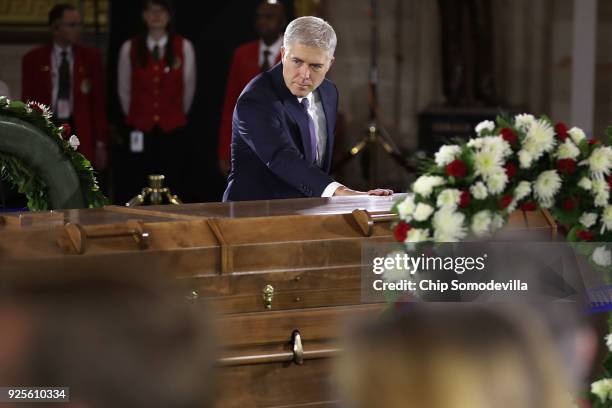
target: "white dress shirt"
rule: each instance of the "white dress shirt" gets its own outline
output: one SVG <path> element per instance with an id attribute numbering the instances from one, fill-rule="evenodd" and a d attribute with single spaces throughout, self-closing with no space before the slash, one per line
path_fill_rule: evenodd
<path id="1" fill-rule="evenodd" d="M 51 69 L 52 91 L 52 98 L 51 107 L 56 116 L 63 119 L 72 116 L 73 106 L 73 89 L 74 85 L 73 80 L 73 70 L 74 60 L 73 51 L 71 46 L 64 48 L 60 47 L 57 43 L 54 43 L 51 58 Z M 66 57 L 68 61 L 70 70 L 70 98 L 66 101 L 58 101 L 59 83 L 59 69 L 62 59 L 62 51 L 67 51 Z"/>
<path id="2" fill-rule="evenodd" d="M 316 151 L 316 162 L 319 167 L 322 167 L 325 155 L 327 144 L 327 136 L 326 119 L 320 96 L 318 91 L 309 93 L 305 98 L 309 101 L 308 113 L 313 120 L 317 142 Z M 324 190 L 321 197 L 332 197 L 338 187 L 343 185 L 337 182 L 331 182 Z M 300 104 L 304 98 L 297 97 Z"/>
<path id="3" fill-rule="evenodd" d="M 260 67 L 263 65 L 264 57 L 264 52 L 269 51 L 270 53 L 268 57 L 268 63 L 270 67 L 274 67 L 276 59 L 280 52 L 281 47 L 283 42 L 283 38 L 281 35 L 272 45 L 268 46 L 261 39 L 259 42 L 259 49 L 258 64 Z"/>
<path id="4" fill-rule="evenodd" d="M 131 87 L 131 60 L 130 56 L 131 48 L 131 40 L 128 40 L 122 45 L 119 56 L 118 71 L 118 92 L 122 109 L 126 116 L 129 112 Z M 183 54 L 184 60 L 182 65 L 183 69 L 183 83 L 184 87 L 183 104 L 183 110 L 187 115 L 193 101 L 196 87 L 196 78 L 195 55 L 193 47 L 189 40 L 183 39 Z M 163 57 L 165 53 L 165 47 L 168 40 L 168 36 L 164 36 L 157 41 L 148 35 L 147 40 L 147 47 L 151 53 L 156 44 L 159 47 L 160 57 Z"/>

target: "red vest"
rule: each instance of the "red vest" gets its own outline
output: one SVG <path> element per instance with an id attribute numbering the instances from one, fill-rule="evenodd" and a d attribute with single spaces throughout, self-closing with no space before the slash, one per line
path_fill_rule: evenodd
<path id="1" fill-rule="evenodd" d="M 169 132 L 175 129 L 186 125 L 187 120 L 183 107 L 184 84 L 183 75 L 183 40 L 181 36 L 175 35 L 172 40 L 174 56 L 174 62 L 172 67 L 167 67 L 165 57 L 155 62 L 150 54 L 146 67 L 141 67 L 136 58 L 136 46 L 141 39 L 136 38 L 131 40 L 131 89 L 129 113 L 126 119 L 127 124 L 140 130 L 147 132 L 157 125 L 165 132 Z"/>

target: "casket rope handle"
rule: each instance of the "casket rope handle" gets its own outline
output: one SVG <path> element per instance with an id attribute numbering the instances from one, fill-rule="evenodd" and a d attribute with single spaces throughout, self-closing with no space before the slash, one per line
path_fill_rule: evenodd
<path id="1" fill-rule="evenodd" d="M 148 249 L 150 244 L 150 233 L 144 229 L 144 224 L 140 221 L 126 221 L 126 230 L 98 231 L 88 231 L 81 225 L 77 223 L 67 223 L 64 228 L 77 254 L 81 255 L 85 253 L 88 240 L 105 239 L 124 237 L 132 237 L 137 245 L 138 249 L 143 250 Z"/>

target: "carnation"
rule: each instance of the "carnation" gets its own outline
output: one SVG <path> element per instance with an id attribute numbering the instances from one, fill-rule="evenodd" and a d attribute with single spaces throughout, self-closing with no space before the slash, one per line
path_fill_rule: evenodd
<path id="1" fill-rule="evenodd" d="M 598 207 L 604 207 L 608 205 L 609 197 L 609 184 L 604 180 L 597 179 L 592 181 L 592 186 L 591 191 L 594 197 L 594 205 Z"/>
<path id="2" fill-rule="evenodd" d="M 492 231 L 498 230 L 502 228 L 504 225 L 504 219 L 501 215 L 497 214 L 493 216 L 491 223 L 491 227 Z"/>
<path id="3" fill-rule="evenodd" d="M 489 233 L 492 219 L 491 220 L 491 215 L 490 211 L 486 210 L 482 210 L 475 214 L 472 219 L 472 223 L 471 228 L 473 233 L 478 236 L 482 236 Z"/>
<path id="4" fill-rule="evenodd" d="M 433 176 L 423 175 L 416 180 L 413 185 L 413 191 L 418 194 L 424 197 L 428 197 L 432 192 L 434 188 L 445 184 L 444 178 L 437 176 Z"/>
<path id="5" fill-rule="evenodd" d="M 475 129 L 476 133 L 480 135 L 483 131 L 493 132 L 495 128 L 495 123 L 489 120 L 485 120 L 477 125 Z"/>
<path id="6" fill-rule="evenodd" d="M 434 211 L 434 208 L 427 204 L 423 203 L 419 203 L 416 208 L 413 215 L 414 219 L 419 222 L 426 221 Z"/>
<path id="7" fill-rule="evenodd" d="M 527 181 L 521 181 L 516 188 L 514 192 L 514 196 L 515 200 L 519 201 L 523 199 L 528 196 L 531 192 L 531 183 Z"/>
<path id="8" fill-rule="evenodd" d="M 568 132 L 571 138 L 576 144 L 580 144 L 580 142 L 586 138 L 586 136 L 583 130 L 579 128 L 575 127 L 572 127 Z"/>
<path id="9" fill-rule="evenodd" d="M 608 350 L 612 351 L 612 334 L 609 334 L 605 336 L 606 344 L 608 348 Z"/>
<path id="10" fill-rule="evenodd" d="M 447 207 L 453 210 L 456 209 L 461 197 L 461 191 L 456 189 L 446 189 L 441 191 L 437 198 L 437 202 L 436 204 L 439 208 L 443 208 Z"/>
<path id="11" fill-rule="evenodd" d="M 518 152 L 518 154 L 520 167 L 524 169 L 531 167 L 532 163 L 534 159 L 533 155 L 529 152 L 525 150 L 522 150 Z"/>
<path id="12" fill-rule="evenodd" d="M 488 192 L 487 188 L 483 182 L 479 181 L 470 187 L 470 192 L 474 197 L 474 198 L 478 200 L 482 200 L 486 198 L 488 196 Z"/>
<path id="13" fill-rule="evenodd" d="M 606 231 L 612 231 L 612 205 L 608 205 L 603 212 L 602 217 L 602 233 Z"/>
<path id="14" fill-rule="evenodd" d="M 488 189 L 489 189 L 490 193 L 494 195 L 502 193 L 505 189 L 508 182 L 508 177 L 504 170 L 496 173 L 489 176 L 486 181 Z"/>
<path id="15" fill-rule="evenodd" d="M 534 184 L 534 193 L 539 202 L 542 207 L 547 208 L 551 207 L 553 202 L 554 197 L 560 189 L 562 183 L 559 175 L 556 170 L 549 170 L 541 173 L 537 178 Z"/>
<path id="16" fill-rule="evenodd" d="M 608 146 L 603 147 L 599 147 L 593 150 L 589 158 L 580 164 L 588 164 L 591 175 L 596 178 L 600 178 L 605 175 L 609 175 L 612 167 L 612 148 Z"/>
<path id="17" fill-rule="evenodd" d="M 515 116 L 515 126 L 520 130 L 523 132 L 527 133 L 536 120 L 534 116 L 530 114 L 520 114 Z"/>
<path id="18" fill-rule="evenodd" d="M 446 207 L 437 211 L 433 217 L 434 237 L 435 241 L 440 242 L 456 242 L 466 237 L 466 230 L 464 224 L 465 217 L 462 213 L 453 211 L 453 210 Z"/>
<path id="19" fill-rule="evenodd" d="M 415 228 L 410 230 L 407 235 L 405 242 L 417 243 L 418 242 L 429 241 L 431 238 L 429 229 L 419 229 Z"/>
<path id="20" fill-rule="evenodd" d="M 580 150 L 578 148 L 570 139 L 566 139 L 564 143 L 560 144 L 557 150 L 556 155 L 557 159 L 573 159 L 577 158 L 580 154 Z"/>
<path id="21" fill-rule="evenodd" d="M 482 143 L 480 147 L 481 150 L 490 152 L 497 156 L 500 156 L 502 159 L 512 154 L 512 149 L 510 144 L 500 136 L 489 136 L 481 138 Z"/>
<path id="22" fill-rule="evenodd" d="M 594 263 L 602 267 L 609 267 L 612 263 L 612 255 L 609 250 L 607 250 L 605 246 L 600 246 L 595 249 L 592 255 L 592 259 Z"/>
<path id="23" fill-rule="evenodd" d="M 604 379 L 591 383 L 591 392 L 596 395 L 600 399 L 601 403 L 605 403 L 610 397 L 612 393 L 612 379 Z"/>
<path id="24" fill-rule="evenodd" d="M 597 207 L 602 207 L 606 206 L 609 202 L 610 194 L 608 191 L 605 191 L 595 195 L 594 201 L 594 205 Z"/>
<path id="25" fill-rule="evenodd" d="M 401 218 L 407 221 L 410 221 L 412 215 L 415 210 L 416 206 L 414 200 L 414 196 L 409 194 L 406 198 L 397 205 L 397 209 L 399 214 Z"/>
<path id="26" fill-rule="evenodd" d="M 461 147 L 457 145 L 443 145 L 435 155 L 435 161 L 437 165 L 441 167 L 445 166 L 455 160 L 461 151 Z"/>
<path id="27" fill-rule="evenodd" d="M 584 227 L 589 228 L 596 224 L 598 216 L 596 213 L 584 213 L 579 219 L 579 221 Z"/>
<path id="28" fill-rule="evenodd" d="M 590 179 L 586 177 L 584 177 L 578 182 L 578 186 L 585 190 L 591 190 L 592 187 L 592 183 Z"/>
<path id="29" fill-rule="evenodd" d="M 69 138 L 68 143 L 73 150 L 77 150 L 80 144 L 80 142 L 77 136 L 75 135 L 73 135 Z"/>

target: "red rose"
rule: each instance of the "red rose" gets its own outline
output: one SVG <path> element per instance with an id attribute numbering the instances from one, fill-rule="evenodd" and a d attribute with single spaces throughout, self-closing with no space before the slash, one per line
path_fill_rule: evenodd
<path id="1" fill-rule="evenodd" d="M 600 141 L 596 139 L 589 139 L 588 142 L 589 145 L 593 145 L 601 143 L 600 142 Z"/>
<path id="2" fill-rule="evenodd" d="M 32 110 L 36 111 L 41 114 L 45 113 L 44 112 L 44 109 L 39 105 L 35 103 L 29 103 L 28 105 Z"/>
<path id="3" fill-rule="evenodd" d="M 405 222 L 404 221 L 400 221 L 395 228 L 394 233 L 395 239 L 400 242 L 404 242 L 406 238 L 408 232 L 411 228 L 411 226 Z"/>
<path id="4" fill-rule="evenodd" d="M 564 123 L 560 122 L 555 125 L 555 131 L 557 135 L 558 138 L 563 141 L 569 136 L 567 131 L 567 127 Z"/>
<path id="5" fill-rule="evenodd" d="M 607 179 L 611 192 L 612 190 L 612 175 L 608 177 L 608 181 Z"/>
<path id="6" fill-rule="evenodd" d="M 563 200 L 562 205 L 563 210 L 567 212 L 570 212 L 576 208 L 576 200 L 572 198 L 565 198 L 567 199 Z"/>
<path id="7" fill-rule="evenodd" d="M 592 241 L 594 238 L 594 234 L 587 230 L 578 230 L 576 233 L 576 235 L 580 240 L 585 241 Z"/>
<path id="8" fill-rule="evenodd" d="M 520 209 L 527 212 L 530 211 L 534 211 L 537 209 L 537 205 L 535 202 L 531 201 L 527 201 L 520 205 Z"/>
<path id="9" fill-rule="evenodd" d="M 576 161 L 572 159 L 559 159 L 561 160 L 557 160 L 557 168 L 561 173 L 570 175 L 574 173 L 576 170 Z"/>
<path id="10" fill-rule="evenodd" d="M 504 166 L 505 170 L 505 171 L 508 177 L 508 179 L 512 179 L 516 174 L 518 170 L 517 166 L 514 163 L 510 162 L 509 162 Z"/>
<path id="11" fill-rule="evenodd" d="M 508 195 L 503 196 L 500 201 L 499 204 L 499 208 L 502 210 L 508 207 L 511 203 L 513 199 L 513 196 L 510 194 L 506 194 Z"/>
<path id="12" fill-rule="evenodd" d="M 468 190 L 463 190 L 460 197 L 459 203 L 459 207 L 464 209 L 468 207 L 470 207 L 469 206 L 471 202 L 471 196 Z"/>
<path id="13" fill-rule="evenodd" d="M 467 169 L 468 171 L 466 164 L 462 161 L 457 159 L 447 165 L 446 170 L 447 175 L 454 177 L 460 178 L 465 176 L 467 173 Z"/>
<path id="14" fill-rule="evenodd" d="M 517 143 L 518 139 L 517 135 L 509 128 L 505 128 L 501 129 L 501 137 L 511 145 L 513 145 Z"/>
<path id="15" fill-rule="evenodd" d="M 69 138 L 71 135 L 72 130 L 70 125 L 68 123 L 64 123 L 61 125 L 62 129 L 62 137 L 65 138 Z"/>

